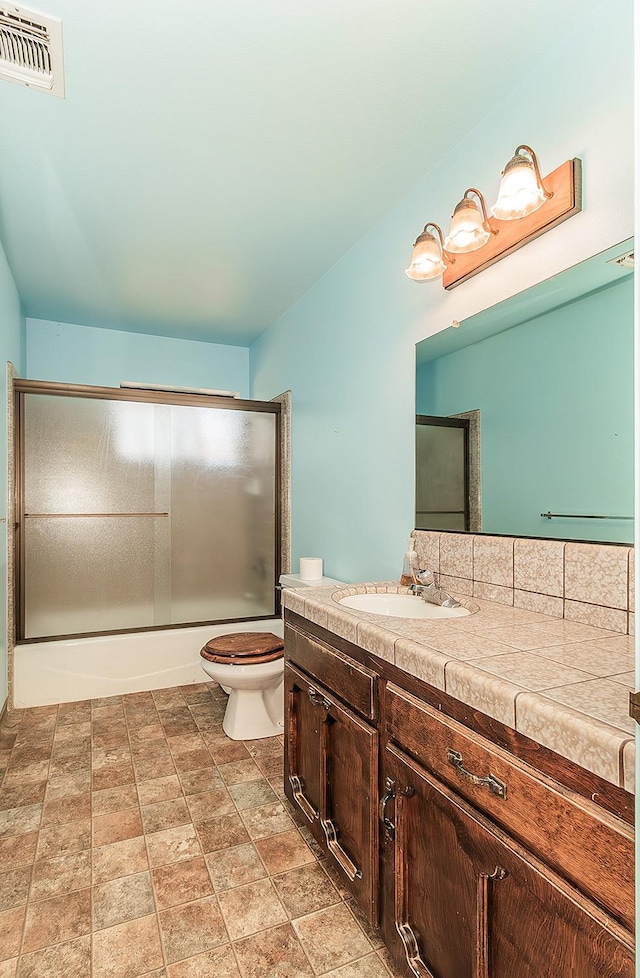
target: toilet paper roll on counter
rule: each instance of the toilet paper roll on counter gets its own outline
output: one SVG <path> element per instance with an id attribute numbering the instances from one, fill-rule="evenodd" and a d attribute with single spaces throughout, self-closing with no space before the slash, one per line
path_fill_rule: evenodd
<path id="1" fill-rule="evenodd" d="M 318 581 L 322 579 L 323 575 L 323 559 L 320 557 L 300 557 L 299 577 L 301 581 Z"/>

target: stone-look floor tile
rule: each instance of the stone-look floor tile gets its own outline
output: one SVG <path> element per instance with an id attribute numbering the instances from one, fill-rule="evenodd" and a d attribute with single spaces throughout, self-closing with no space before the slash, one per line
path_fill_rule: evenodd
<path id="1" fill-rule="evenodd" d="M 25 905 L 28 899 L 32 872 L 32 868 L 28 866 L 0 873 L 0 911 L 6 910 Z"/>
<path id="2" fill-rule="evenodd" d="M 202 855 L 202 851 L 195 828 L 191 823 L 148 835 L 146 839 L 150 864 L 153 868 Z"/>
<path id="3" fill-rule="evenodd" d="M 304 949 L 316 973 L 321 974 L 344 965 L 365 955 L 372 950 L 371 945 L 348 908 L 345 904 L 340 904 L 293 921 L 293 926 Z"/>
<path id="4" fill-rule="evenodd" d="M 136 808 L 123 811 L 96 816 L 92 819 L 93 825 L 93 847 L 98 847 L 142 835 L 143 831 L 140 813 Z"/>
<path id="5" fill-rule="evenodd" d="M 38 782 L 32 782 L 22 785 L 7 786 L 0 789 L 0 811 L 4 811 L 16 808 L 27 807 L 44 802 L 47 780 Z"/>
<path id="6" fill-rule="evenodd" d="M 226 926 L 232 941 L 238 940 L 287 920 L 287 914 L 278 897 L 272 882 L 268 878 L 218 893 L 218 897 Z"/>
<path id="7" fill-rule="evenodd" d="M 221 764 L 250 758 L 250 754 L 245 745 L 240 741 L 228 741 L 225 743 L 221 742 L 211 747 L 211 753 L 216 764 Z"/>
<path id="8" fill-rule="evenodd" d="M 341 897 L 327 875 L 319 864 L 315 862 L 289 871 L 272 879 L 279 896 L 290 917 L 300 917 L 336 904 L 341 901 Z"/>
<path id="9" fill-rule="evenodd" d="M 171 776 L 175 774 L 176 770 L 171 756 L 167 752 L 167 756 L 159 754 L 147 757 L 142 757 L 134 758 L 134 766 L 136 782 L 145 781 Z"/>
<path id="10" fill-rule="evenodd" d="M 158 927 L 157 916 L 153 914 L 146 917 L 138 918 L 95 933 L 93 937 L 92 966 L 91 978 L 132 978 L 143 975 L 152 970 L 162 968 L 163 958 Z"/>
<path id="11" fill-rule="evenodd" d="M 0 978 L 16 978 L 18 963 L 18 958 L 16 957 L 9 960 L 0 961 Z"/>
<path id="12" fill-rule="evenodd" d="M 255 846 L 270 875 L 279 874 L 315 861 L 315 857 L 296 829 L 263 839 L 255 840 Z"/>
<path id="13" fill-rule="evenodd" d="M 91 793 L 88 792 L 69 797 L 57 798 L 51 800 L 47 799 L 44 805 L 41 823 L 42 827 L 52 824 L 61 824 L 82 819 L 90 818 L 92 810 L 91 805 Z"/>
<path id="14" fill-rule="evenodd" d="M 89 752 L 85 752 L 81 754 L 76 754 L 52 758 L 49 769 L 49 780 L 55 777 L 59 777 L 68 774 L 72 774 L 85 773 L 91 771 L 91 756 Z"/>
<path id="15" fill-rule="evenodd" d="M 196 750 L 200 750 L 205 749 L 205 745 L 200 733 L 193 733 L 175 737 L 167 738 L 167 744 L 173 756 Z"/>
<path id="16" fill-rule="evenodd" d="M 218 769 L 226 785 L 232 785 L 262 779 L 264 775 L 254 760 L 250 758 L 243 760 L 235 761 L 219 765 Z"/>
<path id="17" fill-rule="evenodd" d="M 23 955 L 20 959 L 16 978 L 87 978 L 91 972 L 91 939 L 88 935 L 68 942 L 49 947 Z"/>
<path id="18" fill-rule="evenodd" d="M 132 874 L 146 871 L 149 867 L 149 861 L 144 837 L 140 836 L 128 840 L 93 849 L 92 855 L 93 867 L 93 883 L 97 884 Z"/>
<path id="19" fill-rule="evenodd" d="M 137 783 L 137 789 L 140 805 L 145 806 L 155 804 L 162 801 L 168 801 L 182 796 L 182 788 L 178 777 L 176 774 L 165 777 Z"/>
<path id="20" fill-rule="evenodd" d="M 92 895 L 93 913 L 93 930 L 101 930 L 155 912 L 155 906 L 150 875 L 147 871 L 123 877 L 94 886 Z"/>
<path id="21" fill-rule="evenodd" d="M 48 826 L 40 831 L 38 840 L 37 855 L 38 859 L 50 858 L 83 850 L 91 847 L 91 819 L 83 819 L 78 821 L 70 822 L 59 825 Z"/>
<path id="22" fill-rule="evenodd" d="M 253 841 L 288 831 L 293 828 L 293 823 L 290 817 L 285 811 L 282 803 L 271 804 L 244 811 L 240 814 L 250 836 Z"/>
<path id="23" fill-rule="evenodd" d="M 103 790 L 109 788 L 113 788 L 121 785 L 133 783 L 135 779 L 133 765 L 128 761 L 122 761 L 93 771 L 92 778 L 92 787 L 94 791 Z"/>
<path id="24" fill-rule="evenodd" d="M 332 971 L 327 973 L 323 978 L 389 978 L 389 972 L 379 955 L 374 952 L 365 957 Z"/>
<path id="25" fill-rule="evenodd" d="M 236 813 L 237 809 L 228 790 L 222 787 L 216 790 L 194 794 L 187 796 L 187 803 L 191 817 L 194 822 L 201 822 L 212 818 Z"/>
<path id="26" fill-rule="evenodd" d="M 143 744 L 150 741 L 165 741 L 165 737 L 163 729 L 159 721 L 155 721 L 147 724 L 138 724 L 132 728 L 130 723 L 129 737 L 131 746 Z"/>
<path id="27" fill-rule="evenodd" d="M 224 945 L 214 949 L 184 960 L 170 966 L 167 970 L 167 978 L 243 978 L 237 966 L 235 957 L 230 945 Z"/>
<path id="28" fill-rule="evenodd" d="M 180 797 L 175 799 L 156 803 L 142 808 L 142 820 L 145 833 L 149 834 L 189 823 L 192 820 L 184 798 Z"/>
<path id="29" fill-rule="evenodd" d="M 92 785 L 91 778 L 91 772 L 89 770 L 72 773 L 69 773 L 49 778 L 46 793 L 47 800 L 80 795 L 91 789 Z"/>
<path id="30" fill-rule="evenodd" d="M 216 851 L 206 856 L 206 860 L 215 890 L 219 892 L 251 882 L 265 878 L 267 873 L 255 847 L 251 842 L 238 846 Z"/>
<path id="31" fill-rule="evenodd" d="M 42 805 L 38 804 L 0 811 L 0 837 L 24 834 L 39 827 L 41 821 L 42 809 Z"/>
<path id="32" fill-rule="evenodd" d="M 191 771 L 204 769 L 215 766 L 213 759 L 209 751 L 204 748 L 189 751 L 173 755 L 173 762 L 179 774 L 185 774 Z"/>
<path id="33" fill-rule="evenodd" d="M 60 704 L 58 708 L 58 714 L 57 718 L 58 726 L 83 722 L 91 719 L 91 700 L 85 700 L 64 704 Z"/>
<path id="34" fill-rule="evenodd" d="M 38 901 L 50 898 L 77 890 L 84 889 L 91 886 L 91 871 L 92 867 L 91 850 L 86 849 L 70 855 L 60 856 L 51 859 L 39 860 L 34 864 L 30 895 L 30 901 Z"/>
<path id="35" fill-rule="evenodd" d="M 38 839 L 38 831 L 34 831 L 17 835 L 0 838 L 0 866 L 8 870 L 33 863 L 35 859 Z"/>
<path id="36" fill-rule="evenodd" d="M 152 870 L 153 883 L 158 910 L 164 910 L 180 904 L 198 900 L 212 895 L 214 891 L 204 858 L 201 857 L 182 861 Z"/>
<path id="37" fill-rule="evenodd" d="M 239 815 L 233 814 L 199 822 L 195 825 L 203 851 L 207 853 L 237 845 L 249 841 L 249 835 Z"/>
<path id="38" fill-rule="evenodd" d="M 283 747 L 283 738 L 277 736 L 247 741 L 243 742 L 250 755 L 255 758 L 255 757 L 268 754 L 281 754 Z"/>
<path id="39" fill-rule="evenodd" d="M 229 786 L 229 793 L 238 811 L 254 808 L 269 804 L 274 804 L 276 801 L 276 796 L 271 786 L 265 778 L 260 780 L 247 782 Z"/>
<path id="40" fill-rule="evenodd" d="M 91 890 L 88 888 L 28 905 L 23 944 L 23 953 L 36 950 L 86 935 L 91 933 Z"/>
<path id="41" fill-rule="evenodd" d="M 282 978 L 306 978 L 314 974 L 309 962 L 290 924 L 287 923 L 247 938 L 234 944 L 234 948 L 243 978 Z"/>
<path id="42" fill-rule="evenodd" d="M 261 772 L 261 776 L 268 778 L 283 777 L 283 757 L 280 755 L 259 755 L 256 759 L 256 764 Z"/>
<path id="43" fill-rule="evenodd" d="M 92 815 L 101 815 L 138 807 L 138 794 L 133 783 L 100 790 L 92 792 Z"/>
<path id="44" fill-rule="evenodd" d="M 226 943 L 228 939 L 221 912 L 215 897 L 208 898 L 163 911 L 158 914 L 167 963 L 171 964 Z"/>
<path id="45" fill-rule="evenodd" d="M 18 954 L 20 948 L 26 911 L 25 907 L 17 908 L 0 912 L 0 960 L 12 958 Z"/>
<path id="46" fill-rule="evenodd" d="M 180 781 L 184 794 L 188 795 L 215 790 L 224 786 L 224 783 L 220 774 L 215 768 L 207 768 L 188 772 L 180 775 Z"/>

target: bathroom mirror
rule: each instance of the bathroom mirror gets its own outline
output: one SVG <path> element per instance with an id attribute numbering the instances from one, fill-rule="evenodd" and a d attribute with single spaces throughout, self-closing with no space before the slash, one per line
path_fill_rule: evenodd
<path id="1" fill-rule="evenodd" d="M 467 480 L 475 522 L 467 525 L 472 532 L 633 543 L 633 241 L 626 241 L 481 313 L 420 342 L 416 350 L 416 412 L 418 416 L 471 418 L 474 437 L 470 439 Z M 443 479 L 431 446 L 436 440 L 419 431 L 416 466 L 419 495 L 426 483 L 438 486 L 438 496 L 416 501 L 416 528 L 452 529 L 451 513 L 442 513 Z"/>

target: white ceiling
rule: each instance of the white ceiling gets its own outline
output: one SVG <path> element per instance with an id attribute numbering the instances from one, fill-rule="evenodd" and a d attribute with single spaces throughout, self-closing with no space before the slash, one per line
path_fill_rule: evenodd
<path id="1" fill-rule="evenodd" d="M 34 0 L 34 8 L 63 20 L 66 100 L 0 81 L 0 235 L 28 317 L 247 345 L 290 306 L 444 156 L 548 50 L 551 36 L 556 45 L 603 0 L 367 0 L 133 0 Z"/>

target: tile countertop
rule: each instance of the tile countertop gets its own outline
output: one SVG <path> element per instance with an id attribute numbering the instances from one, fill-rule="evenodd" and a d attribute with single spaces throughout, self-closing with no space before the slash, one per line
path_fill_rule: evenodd
<path id="1" fill-rule="evenodd" d="M 407 591 L 393 582 L 342 587 L 309 587 L 302 591 L 283 589 L 283 606 L 496 719 L 616 785 L 634 792 L 635 728 L 628 712 L 630 691 L 634 688 L 634 657 L 632 636 L 483 600 L 459 598 L 473 614 L 448 620 L 403 619 L 352 610 L 337 604 L 341 597 L 368 592 Z"/>

